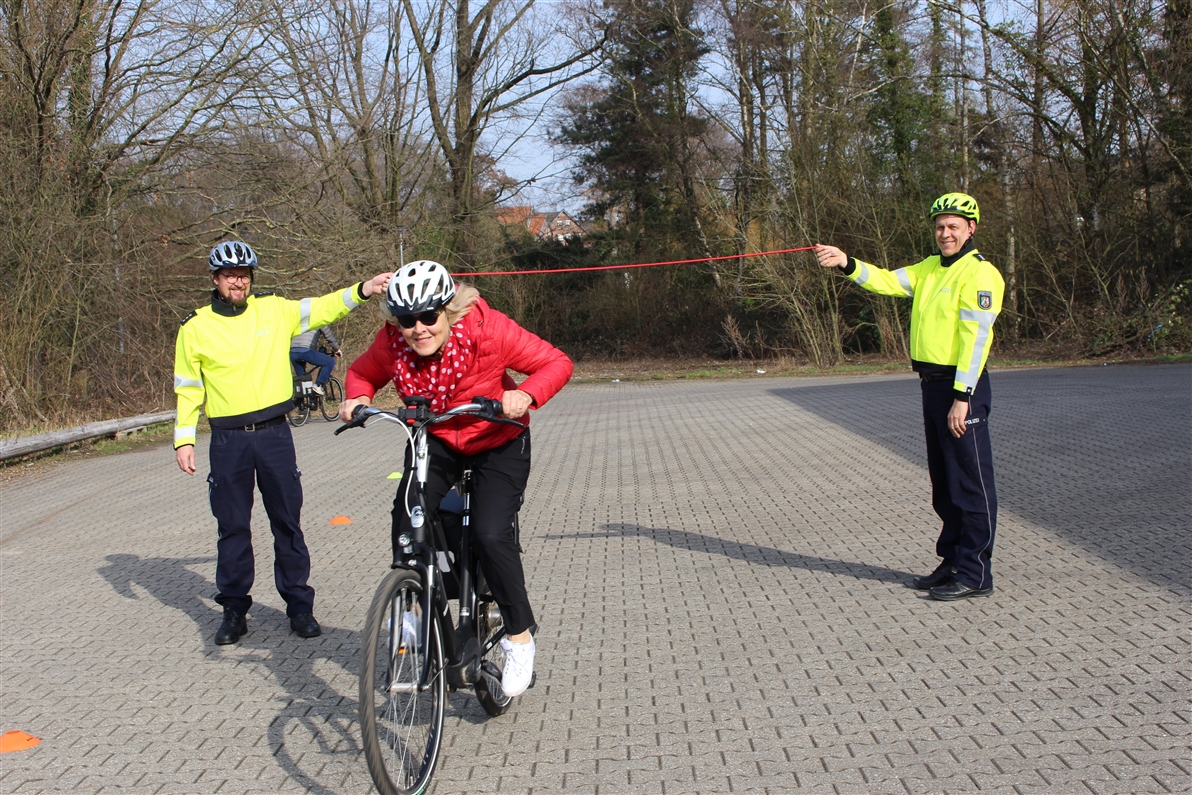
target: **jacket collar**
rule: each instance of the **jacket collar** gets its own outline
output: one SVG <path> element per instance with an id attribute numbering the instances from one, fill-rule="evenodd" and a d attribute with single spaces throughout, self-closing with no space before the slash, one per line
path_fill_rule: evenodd
<path id="1" fill-rule="evenodd" d="M 223 300 L 220 296 L 217 290 L 213 289 L 211 297 L 211 307 L 215 313 L 227 317 L 234 317 L 244 313 L 247 308 L 247 300 L 244 305 L 237 306 Z"/>
<path id="2" fill-rule="evenodd" d="M 975 250 L 975 246 L 973 236 L 970 237 L 958 252 L 948 257 L 940 256 L 940 265 L 945 268 L 949 267 L 967 254 Z"/>

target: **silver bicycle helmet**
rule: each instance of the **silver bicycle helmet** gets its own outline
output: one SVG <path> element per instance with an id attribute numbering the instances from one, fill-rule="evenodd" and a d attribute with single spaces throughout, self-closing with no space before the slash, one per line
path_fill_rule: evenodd
<path id="1" fill-rule="evenodd" d="M 386 306 L 392 316 L 416 314 L 421 312 L 441 309 L 454 297 L 456 290 L 454 282 L 444 266 L 436 262 L 428 260 L 418 260 L 405 265 L 390 279 L 386 293 Z"/>
<path id="2" fill-rule="evenodd" d="M 252 248 L 248 244 L 238 241 L 225 241 L 218 244 L 211 250 L 208 261 L 209 270 L 214 272 L 224 268 L 239 267 L 255 268 L 258 264 L 257 256 Z"/>

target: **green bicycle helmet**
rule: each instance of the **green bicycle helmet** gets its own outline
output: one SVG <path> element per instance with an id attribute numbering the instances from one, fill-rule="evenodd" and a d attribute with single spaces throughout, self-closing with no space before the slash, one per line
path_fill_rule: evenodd
<path id="1" fill-rule="evenodd" d="M 948 214 L 955 215 L 980 223 L 980 213 L 977 201 L 970 195 L 957 192 L 945 194 L 937 199 L 931 206 L 930 215 L 932 219 L 940 215 Z"/>

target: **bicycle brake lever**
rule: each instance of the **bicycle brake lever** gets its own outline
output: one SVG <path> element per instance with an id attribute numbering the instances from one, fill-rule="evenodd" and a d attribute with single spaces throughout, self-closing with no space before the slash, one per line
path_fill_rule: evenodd
<path id="1" fill-rule="evenodd" d="M 481 411 L 477 413 L 477 416 L 487 419 L 497 419 L 503 417 L 503 409 L 500 401 L 482 396 L 475 396 L 471 401 L 482 407 Z"/>
<path id="2" fill-rule="evenodd" d="M 353 417 L 352 421 L 343 425 L 334 431 L 334 435 L 338 435 L 344 431 L 356 427 L 363 427 L 367 418 L 375 413 L 375 410 L 369 410 L 369 407 L 358 405 L 353 408 Z"/>

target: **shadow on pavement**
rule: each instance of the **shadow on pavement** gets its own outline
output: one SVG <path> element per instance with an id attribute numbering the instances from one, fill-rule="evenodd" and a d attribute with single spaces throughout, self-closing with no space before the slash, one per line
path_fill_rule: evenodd
<path id="1" fill-rule="evenodd" d="M 133 584 L 146 591 L 161 603 L 188 615 L 203 638 L 206 657 L 220 656 L 223 650 L 237 650 L 236 665 L 255 664 L 264 669 L 272 683 L 285 690 L 276 697 L 281 704 L 277 717 L 269 723 L 268 744 L 281 769 L 308 792 L 332 795 L 338 792 L 319 783 L 314 776 L 328 763 L 317 756 L 307 756 L 303 761 L 311 770 L 309 775 L 298 761 L 307 750 L 301 749 L 292 756 L 285 741 L 293 732 L 291 721 L 298 720 L 318 747 L 320 755 L 345 754 L 363 759 L 358 741 L 356 698 L 343 698 L 335 687 L 314 672 L 318 660 L 330 661 L 356 676 L 358 664 L 359 632 L 323 626 L 323 636 L 305 641 L 292 633 L 285 612 L 255 602 L 249 612 L 249 632 L 235 646 L 217 647 L 213 639 L 222 619 L 222 609 L 209 607 L 200 596 L 215 593 L 214 583 L 187 567 L 214 562 L 214 557 L 170 558 L 144 558 L 131 554 L 110 554 L 98 571 L 119 595 L 138 600 Z"/>
<path id="2" fill-rule="evenodd" d="M 1192 368 L 1184 364 L 1167 365 L 1128 365 L 997 372 L 992 374 L 993 402 L 991 425 L 1000 511 L 1011 512 L 1159 585 L 1187 590 L 1190 549 L 1189 518 L 1192 514 L 1192 411 Z M 908 378 L 772 390 L 773 394 L 884 447 L 920 467 L 927 478 L 918 380 Z"/>
<path id="3" fill-rule="evenodd" d="M 302 640 L 291 632 L 287 616 L 281 611 L 255 602 L 249 612 L 249 632 L 235 646 L 221 647 L 214 645 L 214 635 L 222 619 L 222 609 L 209 607 L 200 595 L 216 593 L 214 583 L 187 567 L 213 563 L 216 557 L 168 558 L 144 558 L 131 554 L 110 554 L 98 572 L 120 596 L 130 599 L 139 599 L 132 586 L 146 590 L 162 604 L 188 615 L 203 638 L 206 657 L 220 655 L 223 649 L 249 650 L 236 658 L 236 664 L 256 664 L 264 668 L 272 682 L 286 691 L 277 698 L 283 705 L 267 730 L 269 746 L 281 769 L 307 792 L 334 795 L 340 792 L 319 783 L 314 777 L 328 762 L 320 757 L 346 754 L 357 760 L 362 771 L 365 764 L 359 741 L 357 698 L 344 698 L 336 687 L 315 673 L 316 661 L 331 661 L 356 678 L 359 664 L 360 632 L 322 626 L 324 635 L 316 639 Z M 475 725 L 491 719 L 470 690 L 451 694 L 448 715 Z M 287 748 L 286 739 L 291 733 L 294 719 L 300 723 L 318 747 L 318 755 L 303 760 L 312 773 L 308 774 Z M 308 752 L 303 748 L 295 753 L 299 758 Z"/>
<path id="4" fill-rule="evenodd" d="M 588 538 L 639 537 L 680 549 L 722 556 L 756 565 L 792 568 L 824 572 L 835 575 L 910 586 L 911 574 L 873 565 L 849 562 L 794 553 L 757 545 L 730 541 L 698 533 L 664 528 L 645 527 L 633 524 L 613 523 L 603 525 L 604 533 L 576 533 L 543 535 L 544 539 L 563 539 L 570 540 Z"/>

